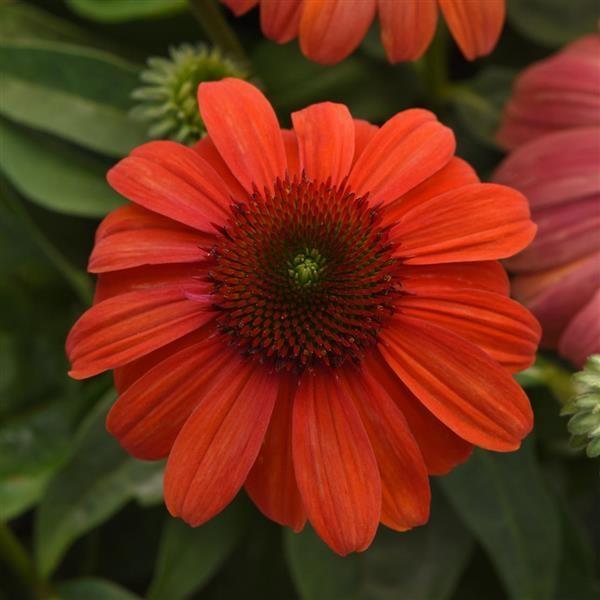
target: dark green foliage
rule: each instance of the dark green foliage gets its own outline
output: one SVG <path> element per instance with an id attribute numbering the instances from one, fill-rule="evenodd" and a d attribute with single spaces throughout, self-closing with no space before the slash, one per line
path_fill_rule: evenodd
<path id="1" fill-rule="evenodd" d="M 477 451 L 468 463 L 435 482 L 431 522 L 412 532 L 398 533 L 382 528 L 369 551 L 343 559 L 331 553 L 309 527 L 297 535 L 265 520 L 242 495 L 210 523 L 194 530 L 170 517 L 161 502 L 162 463 L 143 463 L 128 456 L 104 429 L 104 418 L 114 395 L 109 375 L 78 383 L 69 379 L 63 343 L 70 326 L 91 301 L 92 281 L 84 270 L 98 220 L 123 201 L 105 183 L 106 170 L 145 138 L 146 126 L 131 118 L 132 91 L 140 86 L 139 71 L 150 56 L 166 56 L 169 45 L 208 43 L 182 0 L 34 0 L 0 3 L 0 522 L 0 599 L 51 597 L 67 600 L 153 600 L 254 598 L 272 600 L 592 600 L 599 598 L 600 486 L 597 466 L 570 448 L 560 406 L 570 397 L 569 371 L 550 354 L 520 378 L 537 412 L 535 434 L 518 453 L 501 455 Z M 445 61 L 432 73 L 433 52 L 417 63 L 390 66 L 384 59 L 375 26 L 357 53 L 330 68 L 306 61 L 295 42 L 281 47 L 261 37 L 256 11 L 237 21 L 229 17 L 249 56 L 250 77 L 267 93 L 286 127 L 290 112 L 321 100 L 344 101 L 356 116 L 380 123 L 398 111 L 416 105 L 432 109 L 456 131 L 459 154 L 471 161 L 485 179 L 503 156 L 493 137 L 514 76 L 530 63 L 597 26 L 598 6 L 593 0 L 508 0 L 509 21 L 499 47 L 490 57 L 467 64 L 451 43 L 435 47 Z"/>

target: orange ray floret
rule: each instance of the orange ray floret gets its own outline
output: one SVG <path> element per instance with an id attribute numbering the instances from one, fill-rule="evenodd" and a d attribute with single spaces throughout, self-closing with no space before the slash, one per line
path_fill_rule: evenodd
<path id="1" fill-rule="evenodd" d="M 265 36 L 279 43 L 284 43 L 298 37 L 301 49 L 305 56 L 319 63 L 332 64 L 343 60 L 360 45 L 377 14 L 380 21 L 382 41 L 389 61 L 393 63 L 421 58 L 433 39 L 438 19 L 438 7 L 442 13 L 449 29 L 465 57 L 470 60 L 489 54 L 495 46 L 500 35 L 505 17 L 505 0 L 259 0 L 221 0 L 237 15 L 243 14 L 258 4 L 260 8 L 260 24 Z"/>
<path id="2" fill-rule="evenodd" d="M 134 203 L 116 210 L 99 227 L 89 269 L 99 274 L 95 303 L 74 326 L 66 343 L 75 379 L 112 369 L 120 396 L 109 415 L 108 429 L 132 455 L 145 459 L 167 458 L 165 500 L 170 512 L 196 527 L 220 512 L 244 486 L 257 507 L 270 518 L 299 532 L 307 520 L 336 552 L 344 554 L 368 548 L 380 522 L 400 532 L 425 523 L 429 514 L 429 475 L 445 473 L 467 459 L 474 445 L 499 451 L 515 450 L 533 426 L 529 402 L 510 374 L 532 364 L 540 334 L 538 324 L 524 308 L 508 298 L 508 280 L 498 260 L 524 249 L 535 233 L 525 198 L 508 187 L 480 183 L 469 165 L 454 157 L 454 135 L 426 110 L 404 111 L 379 128 L 352 118 L 346 106 L 324 102 L 292 115 L 293 131 L 282 130 L 268 101 L 254 86 L 239 80 L 201 84 L 198 101 L 210 136 L 191 149 L 162 141 L 144 145 L 116 165 L 107 176 L 112 187 Z"/>

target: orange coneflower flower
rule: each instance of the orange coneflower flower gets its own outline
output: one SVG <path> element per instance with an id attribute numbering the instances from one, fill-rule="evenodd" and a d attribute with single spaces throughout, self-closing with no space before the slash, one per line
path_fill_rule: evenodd
<path id="1" fill-rule="evenodd" d="M 356 49 L 366 34 L 378 11 L 381 24 L 381 39 L 391 63 L 417 59 L 425 52 L 434 35 L 438 17 L 438 5 L 453 36 L 465 57 L 470 60 L 489 54 L 497 43 L 505 19 L 505 0 L 225 0 L 220 0 L 240 16 L 260 3 L 260 18 L 262 31 L 267 37 L 279 43 L 285 43 L 299 36 L 301 51 L 309 58 L 320 63 L 331 64 L 341 61 Z"/>
<path id="2" fill-rule="evenodd" d="M 66 343 L 74 378 L 85 378 L 113 368 L 120 397 L 108 417 L 108 428 L 131 454 L 145 460 L 167 457 L 164 498 L 171 513 L 197 526 L 224 509 L 243 485 L 262 513 L 298 531 L 308 519 L 322 538 L 340 555 L 368 547 L 380 522 L 400 531 L 427 521 L 430 495 L 427 474 L 443 474 L 466 459 L 474 445 L 498 451 L 515 450 L 533 425 L 529 401 L 510 374 L 532 363 L 540 332 L 535 318 L 509 297 L 506 275 L 498 262 L 529 244 L 535 232 L 524 196 L 508 187 L 480 183 L 471 167 L 454 157 L 454 135 L 429 112 L 416 109 L 399 113 L 380 128 L 352 118 L 346 106 L 325 102 L 293 114 L 294 131 L 281 130 L 269 101 L 255 87 L 237 79 L 199 85 L 199 105 L 209 134 L 193 150 L 173 142 L 149 142 L 112 168 L 107 179 L 115 189 L 135 203 L 112 212 L 99 227 L 89 269 L 100 276 L 94 305 L 75 324 Z"/>

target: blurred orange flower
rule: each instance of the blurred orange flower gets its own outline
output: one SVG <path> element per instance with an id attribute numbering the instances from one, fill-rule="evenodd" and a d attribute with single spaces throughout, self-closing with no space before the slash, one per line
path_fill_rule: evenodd
<path id="1" fill-rule="evenodd" d="M 232 9 L 236 15 L 242 15 L 259 3 L 261 25 L 264 35 L 279 43 L 285 43 L 299 36 L 301 50 L 308 58 L 323 64 L 332 64 L 341 61 L 353 52 L 363 39 L 378 12 L 381 25 L 381 39 L 391 63 L 417 59 L 424 53 L 434 36 L 438 17 L 438 5 L 441 10 L 452 35 L 466 58 L 470 60 L 489 54 L 495 46 L 503 26 L 505 14 L 505 0 L 260 0 L 220 0 Z"/>
<path id="2" fill-rule="evenodd" d="M 95 303 L 74 326 L 66 342 L 74 378 L 85 378 L 112 368 L 120 396 L 108 417 L 108 428 L 131 454 L 143 459 L 167 458 L 164 496 L 169 510 L 195 527 L 222 511 L 242 487 L 269 518 L 299 531 L 308 519 L 321 537 L 340 555 L 367 548 L 380 522 L 400 532 L 428 521 L 430 496 L 428 475 L 445 473 L 468 457 L 474 445 L 498 451 L 514 451 L 533 426 L 530 404 L 511 374 L 532 364 L 541 331 L 528 311 L 509 297 L 506 274 L 497 261 L 527 246 L 536 232 L 524 196 L 508 187 L 480 183 L 471 167 L 454 156 L 454 136 L 428 111 L 416 109 L 399 113 L 381 127 L 353 119 L 344 104 L 316 104 L 292 115 L 294 131 L 282 130 L 268 101 L 255 87 L 238 79 L 200 84 L 199 105 L 209 134 L 193 150 L 173 142 L 154 142 L 139 147 L 109 172 L 109 183 L 132 202 L 109 215 L 99 228 L 88 268 L 99 275 Z"/>

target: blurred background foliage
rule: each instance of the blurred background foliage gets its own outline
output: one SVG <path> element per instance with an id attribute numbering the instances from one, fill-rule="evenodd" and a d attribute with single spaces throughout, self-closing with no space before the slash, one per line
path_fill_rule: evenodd
<path id="1" fill-rule="evenodd" d="M 209 41 L 185 0 L 0 0 L 0 599 L 57 597 L 67 600 L 153 600 L 255 598 L 259 599 L 348 600 L 591 600 L 599 598 L 600 486 L 598 464 L 569 449 L 565 420 L 558 413 L 570 395 L 570 370 L 549 354 L 519 378 L 532 399 L 537 418 L 535 432 L 519 452 L 505 456 L 478 451 L 468 463 L 435 482 L 431 523 L 403 535 L 382 529 L 369 551 L 343 559 L 332 554 L 308 528 L 298 536 L 269 522 L 242 497 L 209 524 L 193 530 L 168 516 L 161 497 L 162 463 L 143 463 L 128 457 L 104 430 L 104 418 L 114 395 L 109 376 L 86 382 L 70 381 L 63 347 L 67 330 L 91 300 L 94 284 L 84 270 L 98 220 L 123 201 L 104 183 L 107 167 L 146 139 L 146 126 L 131 118 L 132 95 L 148 56 L 166 56 L 171 45 Z M 466 63 L 442 30 L 423 60 L 391 67 L 385 60 L 376 25 L 356 54 L 334 67 L 323 67 L 303 59 L 295 42 L 279 47 L 261 37 L 256 10 L 236 21 L 226 14 L 248 54 L 251 77 L 265 90 L 286 125 L 291 111 L 320 100 L 344 101 L 355 115 L 378 123 L 410 105 L 430 107 L 456 131 L 460 153 L 486 178 L 502 156 L 493 137 L 515 73 L 596 26 L 599 13 L 597 0 L 508 0 L 508 21 L 500 43 L 489 58 Z"/>

